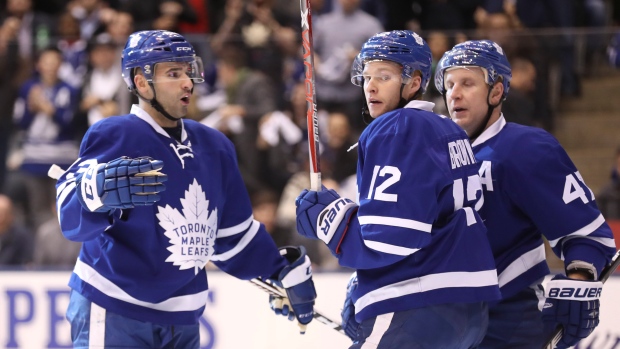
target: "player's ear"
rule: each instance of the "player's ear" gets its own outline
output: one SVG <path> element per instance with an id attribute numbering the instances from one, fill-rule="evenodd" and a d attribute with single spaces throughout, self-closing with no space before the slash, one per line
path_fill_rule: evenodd
<path id="1" fill-rule="evenodd" d="M 501 80 L 498 80 L 493 87 L 489 96 L 489 102 L 491 105 L 495 105 L 499 104 L 504 91 L 504 87 Z"/>
<path id="2" fill-rule="evenodd" d="M 413 97 L 416 93 L 421 87 L 422 79 L 417 70 L 410 80 L 406 85 L 407 89 L 406 90 L 407 92 L 405 97 L 408 100 Z"/>
<path id="3" fill-rule="evenodd" d="M 136 87 L 137 92 L 142 96 L 148 99 L 152 98 L 151 94 L 151 90 L 147 80 L 145 76 L 142 73 L 140 69 L 136 69 L 134 77 L 134 83 Z"/>

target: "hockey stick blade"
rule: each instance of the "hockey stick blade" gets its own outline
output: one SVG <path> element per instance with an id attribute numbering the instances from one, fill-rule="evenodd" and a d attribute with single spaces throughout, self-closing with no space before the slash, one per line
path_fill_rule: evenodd
<path id="1" fill-rule="evenodd" d="M 250 280 L 254 285 L 259 287 L 264 291 L 276 297 L 287 298 L 286 294 L 282 292 L 282 290 L 271 284 L 261 279 L 255 278 Z M 313 315 L 313 319 L 344 335 L 346 335 L 341 325 L 337 322 L 324 315 L 319 311 L 315 309 Z"/>
<path id="2" fill-rule="evenodd" d="M 614 273 L 620 264 L 620 260 L 619 256 L 620 254 L 620 250 L 618 250 L 612 259 L 612 263 L 603 270 L 599 278 L 602 283 L 605 283 L 608 278 Z M 542 349 L 554 349 L 561 339 L 563 334 L 563 327 L 559 324 L 554 331 L 552 336 L 548 340 Z"/>

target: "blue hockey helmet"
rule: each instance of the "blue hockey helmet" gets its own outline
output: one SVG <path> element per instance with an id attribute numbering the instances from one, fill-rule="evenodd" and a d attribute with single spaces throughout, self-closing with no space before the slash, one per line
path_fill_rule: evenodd
<path id="1" fill-rule="evenodd" d="M 474 66 L 484 68 L 486 76 L 485 81 L 489 86 L 493 86 L 501 76 L 504 89 L 502 97 L 502 101 L 507 97 L 510 86 L 511 75 L 511 67 L 509 62 L 501 47 L 495 42 L 488 40 L 473 40 L 461 43 L 445 53 L 438 63 L 436 68 L 435 77 L 435 86 L 441 94 L 445 94 L 444 76 L 447 69 L 454 67 Z"/>
<path id="2" fill-rule="evenodd" d="M 182 35 L 174 32 L 162 30 L 148 30 L 136 32 L 130 35 L 122 52 L 122 75 L 131 92 L 135 89 L 135 85 L 133 81 L 133 69 L 139 67 L 148 81 L 152 81 L 155 68 L 155 64 L 163 62 L 185 62 L 189 63 L 188 76 L 195 83 L 200 83 L 204 81 L 204 73 L 203 64 L 201 58 L 197 56 L 193 47 Z"/>
<path id="3" fill-rule="evenodd" d="M 402 77 L 404 83 L 408 82 L 412 77 L 416 70 L 420 71 L 421 75 L 421 80 L 420 93 L 424 93 L 426 90 L 431 77 L 432 55 L 429 47 L 425 41 L 417 34 L 411 31 L 401 30 L 394 30 L 396 31 L 385 32 L 377 34 L 370 38 L 363 46 L 353 63 L 351 70 L 351 82 L 357 86 L 363 86 L 364 79 L 362 75 L 365 64 L 371 61 L 378 60 L 394 62 L 402 66 Z"/>

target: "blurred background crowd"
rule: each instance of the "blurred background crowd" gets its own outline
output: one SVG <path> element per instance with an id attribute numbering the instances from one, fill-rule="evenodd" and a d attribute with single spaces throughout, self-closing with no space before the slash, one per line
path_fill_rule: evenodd
<path id="1" fill-rule="evenodd" d="M 295 199 L 302 189 L 309 187 L 305 91 L 298 0 L 1 0 L 0 4 L 0 266 L 72 267 L 81 245 L 63 239 L 55 213 L 55 181 L 47 177 L 47 171 L 53 163 L 65 168 L 76 160 L 80 141 L 89 126 L 101 119 L 127 113 L 135 101 L 121 78 L 120 53 L 129 34 L 136 30 L 161 29 L 179 32 L 194 44 L 205 65 L 206 83 L 196 85 L 188 117 L 224 132 L 235 144 L 244 181 L 252 199 L 255 218 L 265 224 L 278 245 L 305 244 L 318 270 L 335 270 L 338 264 L 322 243 L 302 239 L 295 231 Z M 434 63 L 455 44 L 469 39 L 490 39 L 502 45 L 514 69 L 510 92 L 502 110 L 508 121 L 544 128 L 560 139 L 597 196 L 597 201 L 607 219 L 620 219 L 620 126 L 616 112 L 620 106 L 614 97 L 620 84 L 620 74 L 608 66 L 607 47 L 620 22 L 620 0 L 311 0 L 323 184 L 354 200 L 357 151 L 348 151 L 366 126 L 360 114 L 364 99 L 362 90 L 349 82 L 349 67 L 362 44 L 377 32 L 398 29 L 414 30 L 424 37 L 432 50 Z M 431 82 L 425 99 L 435 102 L 435 111 L 445 115 L 445 103 Z"/>

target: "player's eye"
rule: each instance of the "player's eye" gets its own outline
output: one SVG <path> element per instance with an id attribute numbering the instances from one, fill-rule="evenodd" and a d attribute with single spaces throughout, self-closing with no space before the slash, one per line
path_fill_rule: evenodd
<path id="1" fill-rule="evenodd" d="M 179 71 L 171 71 L 167 73 L 168 77 L 173 78 L 179 78 L 181 74 Z"/>

